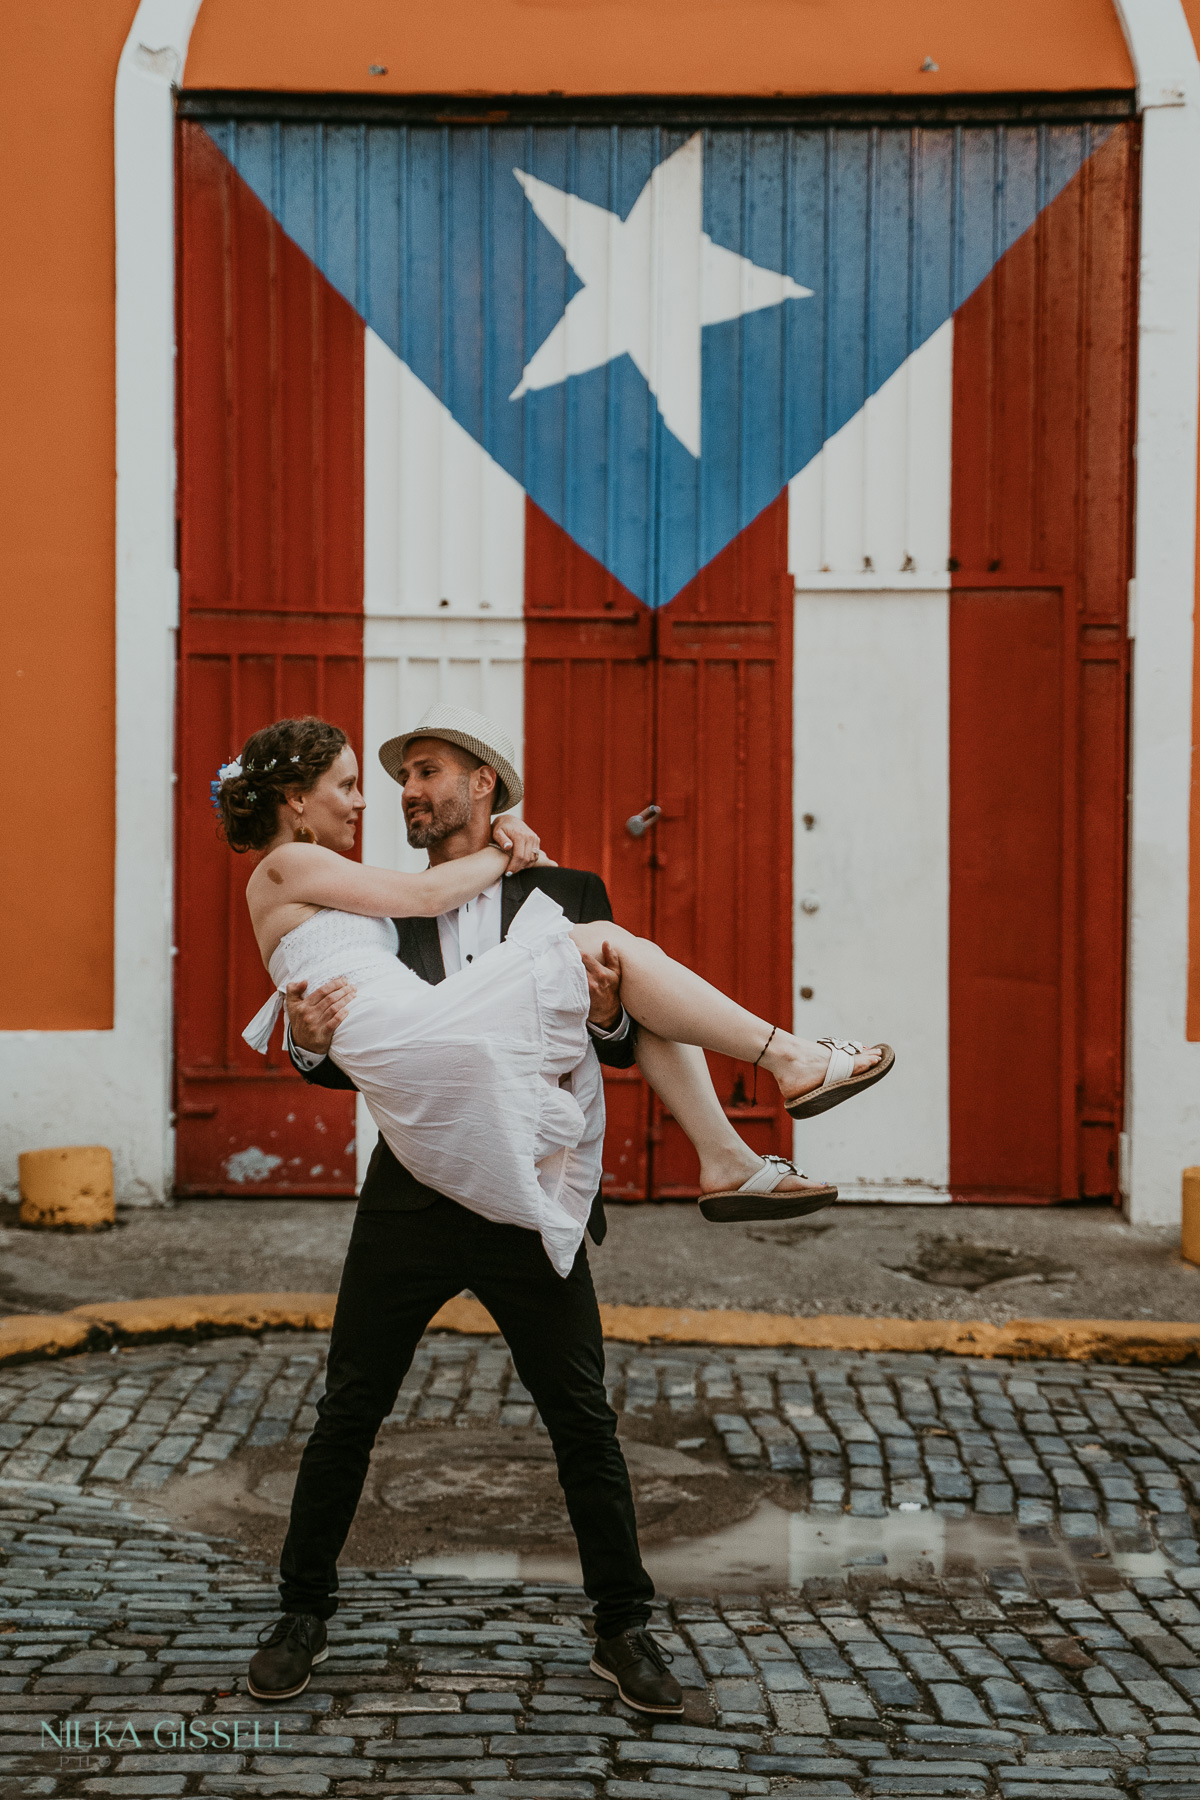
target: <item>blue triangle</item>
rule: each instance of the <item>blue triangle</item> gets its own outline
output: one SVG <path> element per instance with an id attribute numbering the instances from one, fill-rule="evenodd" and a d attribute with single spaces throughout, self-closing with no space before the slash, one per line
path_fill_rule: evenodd
<path id="1" fill-rule="evenodd" d="M 645 603 L 664 605 L 740 532 L 962 303 L 1106 138 L 1111 128 L 1084 124 L 923 128 L 712 128 L 705 131 L 704 226 L 714 241 L 813 290 L 813 295 L 704 329 L 702 349 L 702 457 L 696 460 L 665 427 L 647 383 L 627 356 L 516 401 L 507 398 L 580 284 L 556 239 L 539 223 L 512 171 L 517 167 L 626 217 L 654 167 L 691 133 L 636 127 L 491 127 L 228 122 L 206 127 L 239 174 L 339 292 L 546 513 Z"/>

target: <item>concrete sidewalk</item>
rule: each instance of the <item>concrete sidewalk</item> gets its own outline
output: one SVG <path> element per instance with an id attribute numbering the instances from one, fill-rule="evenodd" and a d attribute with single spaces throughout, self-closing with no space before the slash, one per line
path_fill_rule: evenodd
<path id="1" fill-rule="evenodd" d="M 999 1325 L 1020 1317 L 1200 1320 L 1200 1270 L 1181 1261 L 1176 1231 L 1129 1227 L 1111 1207 L 1070 1205 L 1050 1208 L 850 1206 L 778 1226 L 707 1224 L 691 1203 L 613 1207 L 606 1245 L 589 1249 L 599 1298 L 613 1304 L 740 1309 L 797 1315 L 845 1314 L 912 1319 L 975 1319 Z M 352 1201 L 198 1200 L 162 1209 L 124 1209 L 115 1230 L 97 1234 L 51 1234 L 18 1229 L 15 1207 L 0 1208 L 0 1314 L 60 1311 L 95 1300 L 137 1299 L 162 1295 L 335 1290 L 354 1214 Z"/>

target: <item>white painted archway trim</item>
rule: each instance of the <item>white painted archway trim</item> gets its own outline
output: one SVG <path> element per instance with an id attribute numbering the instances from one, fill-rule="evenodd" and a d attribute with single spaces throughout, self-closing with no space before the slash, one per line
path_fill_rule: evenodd
<path id="1" fill-rule="evenodd" d="M 178 578 L 175 566 L 175 359 L 174 88 L 181 78 L 200 0 L 142 0 L 119 61 L 115 93 L 116 370 L 116 753 L 115 1032 L 143 1095 L 136 1198 L 166 1199 L 173 1181 L 173 1132 L 171 1128 L 174 694 L 175 634 L 178 622 Z"/>
<path id="2" fill-rule="evenodd" d="M 1179 1219 L 1181 1170 L 1200 1159 L 1200 1045 L 1186 1042 L 1190 784 L 1198 407 L 1200 385 L 1200 64 L 1180 0 L 1115 0 L 1136 71 L 1143 124 L 1136 445 L 1135 578 L 1131 610 L 1133 665 L 1131 780 L 1128 1086 L 1124 1187 L 1132 1221 L 1169 1225 Z"/>

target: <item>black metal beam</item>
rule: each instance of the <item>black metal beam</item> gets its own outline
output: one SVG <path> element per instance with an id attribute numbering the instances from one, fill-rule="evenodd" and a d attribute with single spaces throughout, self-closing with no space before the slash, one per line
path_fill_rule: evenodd
<path id="1" fill-rule="evenodd" d="M 181 90 L 176 99 L 178 116 L 199 120 L 280 121 L 336 124 L 493 125 L 633 125 L 679 127 L 930 127 L 1121 121 L 1136 116 L 1136 97 L 1131 90 L 914 95 L 732 97 L 636 95 L 596 96 L 533 95 L 456 96 L 436 95 L 276 93 L 240 90 Z"/>

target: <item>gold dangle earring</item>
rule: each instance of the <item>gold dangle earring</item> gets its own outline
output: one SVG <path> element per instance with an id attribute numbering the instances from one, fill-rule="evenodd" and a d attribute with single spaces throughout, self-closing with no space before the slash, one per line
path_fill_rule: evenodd
<path id="1" fill-rule="evenodd" d="M 294 842 L 316 845 L 317 839 L 316 833 L 309 827 L 303 823 L 303 815 L 294 829 Z"/>

